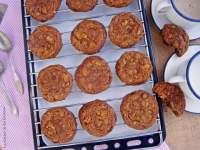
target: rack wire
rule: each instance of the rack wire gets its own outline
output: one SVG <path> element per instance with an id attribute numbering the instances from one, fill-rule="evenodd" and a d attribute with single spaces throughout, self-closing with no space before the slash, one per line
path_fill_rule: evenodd
<path id="1" fill-rule="evenodd" d="M 22 12 L 24 28 L 24 33 L 26 52 L 27 72 L 29 84 L 30 101 L 33 127 L 33 131 L 35 146 L 36 149 L 62 149 L 66 148 L 79 149 L 85 148 L 91 150 L 98 145 L 106 144 L 108 149 L 116 149 L 115 144 L 118 143 L 121 149 L 137 148 L 152 147 L 161 144 L 164 140 L 165 129 L 164 126 L 162 112 L 162 107 L 160 103 L 160 112 L 154 125 L 149 129 L 141 131 L 130 129 L 124 124 L 119 111 L 119 105 L 123 97 L 125 95 L 136 89 L 145 89 L 151 91 L 152 86 L 156 80 L 155 69 L 150 80 L 144 84 L 137 86 L 128 86 L 123 84 L 116 79 L 108 91 L 109 92 L 120 90 L 119 94 L 115 94 L 114 97 L 106 97 L 107 92 L 96 96 L 97 97 L 105 97 L 105 101 L 113 106 L 117 115 L 119 118 L 114 129 L 110 135 L 102 138 L 95 138 L 87 134 L 81 127 L 78 118 L 77 113 L 81 106 L 88 101 L 93 100 L 90 99 L 91 95 L 82 95 L 81 91 L 75 86 L 69 95 L 77 96 L 78 98 L 85 97 L 85 100 L 74 101 L 72 96 L 61 102 L 54 104 L 50 104 L 43 100 L 38 89 L 37 78 L 38 72 L 45 67 L 52 64 L 62 64 L 73 74 L 74 71 L 83 59 L 88 56 L 80 52 L 77 52 L 72 46 L 69 39 L 71 32 L 78 22 L 84 19 L 94 19 L 103 23 L 107 29 L 110 21 L 113 16 L 121 12 L 126 12 L 128 11 L 137 16 L 143 24 L 145 35 L 144 39 L 138 44 L 128 49 L 121 49 L 112 45 L 108 38 L 106 42 L 107 47 L 103 48 L 100 53 L 96 54 L 104 57 L 112 68 L 115 64 L 117 59 L 123 52 L 137 49 L 143 52 L 153 61 L 151 47 L 151 43 L 148 30 L 143 1 L 141 0 L 135 0 L 134 3 L 126 8 L 113 8 L 109 11 L 111 8 L 105 5 L 102 0 L 100 1 L 94 10 L 90 12 L 86 15 L 82 13 L 75 13 L 66 7 L 64 0 L 63 0 L 61 8 L 57 12 L 55 18 L 50 21 L 43 23 L 38 22 L 31 18 L 26 12 L 25 1 L 22 1 Z M 43 113 L 49 109 L 55 107 L 61 107 L 59 106 L 65 107 L 73 111 L 74 114 L 78 123 L 77 135 L 71 142 L 64 144 L 56 144 L 52 143 L 41 133 L 40 124 L 40 119 Z M 53 26 L 60 30 L 64 44 L 60 55 L 53 59 L 46 59 L 42 60 L 33 56 L 27 44 L 27 40 L 35 28 L 43 24 Z M 137 140 L 141 141 L 140 145 L 134 145 L 128 146 L 127 142 Z M 108 54 L 114 57 L 112 59 L 108 58 Z M 80 135 L 86 137 L 82 141 Z M 153 143 L 148 142 L 149 139 L 153 139 Z M 99 11 L 104 9 L 103 13 Z M 75 58 L 75 62 L 71 61 Z M 69 48 L 69 51 L 64 50 Z M 70 15 L 69 19 L 66 17 Z M 120 93 L 125 92 L 123 95 Z M 97 12 L 96 9 L 100 9 Z M 75 16 L 75 18 L 71 17 L 71 16 Z"/>

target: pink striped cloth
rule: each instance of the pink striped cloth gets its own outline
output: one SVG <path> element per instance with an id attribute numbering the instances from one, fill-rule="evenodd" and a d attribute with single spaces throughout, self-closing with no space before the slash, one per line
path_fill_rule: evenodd
<path id="1" fill-rule="evenodd" d="M 11 53 L 14 60 L 16 69 L 20 75 L 23 82 L 25 90 L 25 94 L 22 96 L 17 93 L 15 89 L 11 74 L 11 68 L 7 67 L 6 71 L 1 77 L 6 84 L 8 89 L 11 93 L 19 109 L 19 117 L 11 115 L 9 109 L 6 107 L 5 98 L 3 94 L 0 94 L 0 149 L 11 150 L 32 150 L 34 149 L 32 133 L 31 120 L 30 114 L 29 103 L 27 81 L 27 77 L 25 73 L 25 61 L 24 52 L 23 39 L 21 15 L 21 5 L 20 0 L 0 0 L 0 3 L 4 3 L 8 5 L 8 8 L 3 21 L 0 26 L 0 30 L 6 33 L 10 38 L 13 41 L 14 47 Z M 0 60 L 6 63 L 7 57 L 5 53 L 0 52 Z M 164 143 L 161 147 L 155 150 L 169 150 L 168 146 Z M 1 93 L 1 88 L 0 92 Z"/>
<path id="2" fill-rule="evenodd" d="M 33 144 L 32 131 L 31 119 L 30 114 L 29 105 L 27 81 L 27 77 L 25 73 L 25 61 L 23 41 L 22 26 L 20 4 L 20 0 L 0 0 L 0 3 L 8 4 L 8 8 L 5 15 L 3 20 L 0 26 L 0 30 L 6 33 L 12 41 L 14 47 L 11 52 L 15 65 L 17 72 L 19 72 L 23 83 L 24 83 L 25 92 L 23 96 L 19 95 L 16 91 L 12 78 L 11 69 L 9 66 L 1 77 L 6 84 L 8 89 L 11 93 L 19 109 L 19 117 L 13 116 L 10 112 L 9 108 L 6 107 L 5 97 L 1 93 L 0 89 L 0 147 L 4 147 L 1 149 L 12 150 L 32 150 L 34 146 Z M 0 60 L 4 62 L 6 67 L 7 54 L 0 52 Z"/>

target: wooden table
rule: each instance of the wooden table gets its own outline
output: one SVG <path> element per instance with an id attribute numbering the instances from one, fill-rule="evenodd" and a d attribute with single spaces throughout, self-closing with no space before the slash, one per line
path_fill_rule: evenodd
<path id="1" fill-rule="evenodd" d="M 198 115 L 190 113 L 185 112 L 184 115 L 178 118 L 174 116 L 170 110 L 164 113 L 166 125 L 167 135 L 166 141 L 169 146 L 171 150 L 200 150 L 200 115 Z M 164 80 L 163 79 L 163 75 L 164 67 L 166 62 L 172 54 L 173 53 L 173 49 L 169 47 L 166 46 L 163 42 L 161 38 L 159 29 L 154 25 L 153 19 L 150 12 L 150 1 L 152 0 L 146 0 L 147 11 L 152 35 L 153 43 L 153 47 L 156 60 L 158 76 L 160 81 Z M 200 44 L 200 39 L 191 42 L 190 44 Z"/>

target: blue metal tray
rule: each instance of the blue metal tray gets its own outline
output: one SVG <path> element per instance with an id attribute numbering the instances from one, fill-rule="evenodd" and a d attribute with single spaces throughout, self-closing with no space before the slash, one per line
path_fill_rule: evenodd
<path id="1" fill-rule="evenodd" d="M 105 5 L 102 0 L 99 1 L 95 9 L 86 13 L 75 13 L 68 9 L 65 4 L 65 0 L 62 1 L 62 4 L 55 17 L 50 21 L 43 23 L 38 22 L 30 17 L 26 12 L 25 5 L 24 6 L 25 0 L 22 0 L 22 15 L 24 34 L 24 41 L 28 81 L 30 104 L 32 120 L 32 126 L 35 149 L 62 150 L 60 149 L 88 150 L 99 149 L 99 146 L 103 146 L 105 149 L 112 150 L 118 149 L 122 150 L 155 147 L 161 145 L 165 139 L 166 135 L 163 114 L 163 109 L 161 101 L 157 98 L 160 110 L 156 123 L 149 129 L 141 131 L 131 129 L 124 124 L 119 112 L 118 112 L 117 108 L 121 101 L 122 97 L 131 91 L 142 89 L 146 90 L 152 93 L 152 87 L 157 81 L 157 75 L 152 46 L 150 31 L 146 14 L 144 0 L 135 0 L 130 6 L 123 8 L 111 8 Z M 113 68 L 114 64 L 119 56 L 125 51 L 138 50 L 146 54 L 151 60 L 154 68 L 151 80 L 144 84 L 139 86 L 125 86 L 114 77 L 114 81 L 107 93 L 96 95 L 97 98 L 103 98 L 116 108 L 115 108 L 118 119 L 115 129 L 108 136 L 101 138 L 95 138 L 89 135 L 78 125 L 79 127 L 77 135 L 71 142 L 63 144 L 56 144 L 52 143 L 41 133 L 40 122 L 41 115 L 50 108 L 61 106 L 69 108 L 72 112 L 76 114 L 81 105 L 87 101 L 83 98 L 91 99 L 89 95 L 85 95 L 79 92 L 75 95 L 71 94 L 67 100 L 56 104 L 50 104 L 44 101 L 40 95 L 37 85 L 37 73 L 43 68 L 51 64 L 61 64 L 70 70 L 73 75 L 74 70 L 86 56 L 84 54 L 76 52 L 71 45 L 69 40 L 70 34 L 76 24 L 83 19 L 94 19 L 103 23 L 107 29 L 107 27 L 112 17 L 121 12 L 131 12 L 141 20 L 143 24 L 145 32 L 145 37 L 137 44 L 131 48 L 127 49 L 120 49 L 111 44 L 111 43 L 108 39 L 105 45 L 101 52 L 97 54 L 101 56 L 108 61 L 109 65 Z M 56 27 L 61 33 L 63 38 L 64 44 L 62 51 L 56 59 L 41 60 L 33 56 L 27 44 L 27 40 L 34 29 L 38 26 L 43 24 L 47 24 Z M 75 101 L 72 99 L 78 98 L 83 100 Z M 76 85 L 75 85 L 73 90 L 77 92 Z M 115 94 L 108 94 L 113 92 L 114 89 Z M 108 95 L 114 96 L 116 97 L 108 97 Z"/>

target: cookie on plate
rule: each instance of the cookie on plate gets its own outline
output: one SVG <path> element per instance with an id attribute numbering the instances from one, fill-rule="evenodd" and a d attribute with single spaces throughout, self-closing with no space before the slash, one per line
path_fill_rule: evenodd
<path id="1" fill-rule="evenodd" d="M 77 126 L 76 120 L 74 116 L 70 111 L 65 108 L 52 108 L 54 109 L 50 109 L 46 112 L 44 114 L 41 119 L 41 130 L 44 135 L 50 140 L 55 143 L 65 143 L 71 141 L 75 135 L 76 134 Z"/>
<path id="2" fill-rule="evenodd" d="M 184 112 L 186 104 L 185 97 L 183 92 L 179 86 L 177 85 L 165 82 L 158 82 L 160 83 L 156 83 L 153 88 L 153 92 L 157 94 L 161 99 L 164 104 L 170 107 L 173 112 L 176 116 L 181 116 Z"/>
<path id="3" fill-rule="evenodd" d="M 188 49 L 189 45 L 189 37 L 185 30 L 180 27 L 173 24 L 168 24 L 164 25 L 164 26 L 162 30 L 162 34 L 163 40 L 167 45 L 171 46 L 176 49 L 175 50 L 176 55 L 180 57 L 184 55 Z"/>
<path id="4" fill-rule="evenodd" d="M 112 43 L 122 48 L 127 48 L 131 47 L 137 43 L 142 39 L 144 35 L 144 31 L 142 23 L 136 16 L 132 15 L 132 13 L 128 12 L 126 13 L 121 13 L 113 17 L 111 22 L 109 26 L 109 30 L 108 31 L 109 37 Z"/>
<path id="5" fill-rule="evenodd" d="M 145 91 L 141 90 L 139 90 L 131 93 L 124 97 L 120 107 L 121 114 L 124 121 L 129 127 L 139 130 L 143 130 L 148 128 L 152 126 L 156 121 L 156 120 L 159 110 L 158 104 L 156 98 Z"/>
<path id="6" fill-rule="evenodd" d="M 109 6 L 112 7 L 120 8 L 121 7 L 125 7 L 129 5 L 134 1 L 132 0 L 104 0 L 104 3 Z"/>
<path id="7" fill-rule="evenodd" d="M 39 73 L 37 81 L 38 81 L 38 86 L 41 94 L 43 98 L 49 102 L 54 102 L 58 101 L 63 100 L 67 97 L 72 88 L 73 80 L 72 75 L 61 65 L 51 65 L 46 68 L 42 69 Z"/>
<path id="8" fill-rule="evenodd" d="M 108 88 L 109 88 L 110 85 L 112 81 L 112 73 L 110 68 L 107 62 L 102 58 L 98 56 L 91 56 L 87 58 L 82 62 L 82 63 L 77 69 L 75 75 L 75 79 L 79 88 L 84 92 L 90 94 L 96 94 L 102 92 Z"/>
<path id="9" fill-rule="evenodd" d="M 78 12 L 86 12 L 92 10 L 97 4 L 98 0 L 66 0 L 66 3 L 71 10 Z"/>
<path id="10" fill-rule="evenodd" d="M 84 53 L 89 54 L 93 54 L 99 52 L 104 45 L 107 37 L 107 34 L 104 26 L 100 22 L 92 20 L 83 20 L 78 24 L 72 32 L 71 37 L 71 42 L 74 47 L 78 50 L 83 52 Z"/>
<path id="11" fill-rule="evenodd" d="M 82 127 L 90 134 L 97 137 L 101 137 L 106 135 L 111 132 L 116 122 L 116 115 L 113 109 L 110 105 L 103 101 L 100 100 L 96 100 L 83 105 L 79 112 L 79 116 Z"/>
<path id="12" fill-rule="evenodd" d="M 30 49 L 32 53 L 36 56 L 41 59 L 46 59 L 53 58 L 57 56 L 61 49 L 63 44 L 62 41 L 61 35 L 59 31 L 55 28 L 50 26 L 44 25 L 37 27 L 33 32 L 29 38 L 28 43 Z"/>
<path id="13" fill-rule="evenodd" d="M 26 5 L 26 10 L 29 15 L 35 19 L 42 22 L 52 19 L 56 14 L 56 12 L 59 8 L 61 3 L 61 0 L 26 0 L 25 7 Z"/>
<path id="14" fill-rule="evenodd" d="M 136 85 L 144 83 L 150 79 L 152 71 L 152 65 L 150 59 L 142 53 L 141 52 L 131 51 L 129 52 L 125 52 L 119 59 L 116 64 L 115 69 L 116 67 L 116 72 L 121 81 L 128 85 Z"/>

